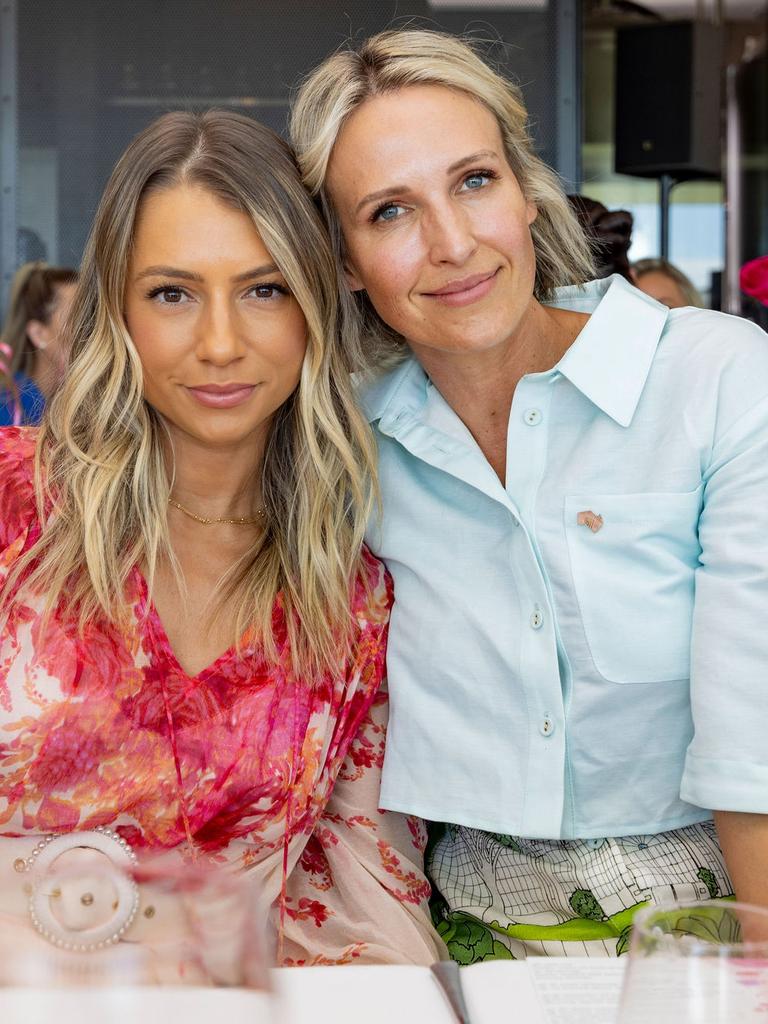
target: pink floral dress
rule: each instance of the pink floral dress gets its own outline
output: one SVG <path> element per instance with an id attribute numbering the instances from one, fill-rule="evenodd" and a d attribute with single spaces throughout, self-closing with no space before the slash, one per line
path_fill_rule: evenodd
<path id="1" fill-rule="evenodd" d="M 287 638 L 279 601 L 272 614 L 282 656 L 278 664 L 266 662 L 258 646 L 246 638 L 239 654 L 233 647 L 195 677 L 185 673 L 176 659 L 139 571 L 133 572 L 126 597 L 132 609 L 130 628 L 120 630 L 103 622 L 92 622 L 81 637 L 72 622 L 55 613 L 43 629 L 42 599 L 27 595 L 15 605 L 0 631 L 0 861 L 4 837 L 38 837 L 106 827 L 113 829 L 137 851 L 190 847 L 211 858 L 237 864 L 248 870 L 280 912 L 284 963 L 430 962 L 444 954 L 427 916 L 428 885 L 421 871 L 425 835 L 420 822 L 376 809 L 387 714 L 386 694 L 381 689 L 392 583 L 380 563 L 365 552 L 370 597 L 360 581 L 353 598 L 357 633 L 345 672 L 310 686 L 293 677 L 287 665 Z M 40 535 L 33 490 L 33 459 L 37 433 L 32 429 L 0 429 L 0 580 Z"/>

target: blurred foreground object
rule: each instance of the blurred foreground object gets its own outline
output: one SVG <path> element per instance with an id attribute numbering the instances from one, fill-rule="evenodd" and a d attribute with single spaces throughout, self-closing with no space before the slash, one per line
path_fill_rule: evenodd
<path id="1" fill-rule="evenodd" d="M 208 862 L 186 861 L 175 852 L 140 860 L 125 841 L 109 829 L 99 829 L 52 837 L 27 858 L 25 871 L 8 875 L 0 891 L 0 980 L 5 1024 L 43 1024 L 55 1014 L 56 1020 L 129 1022 L 138 1019 L 160 1022 L 176 1002 L 172 993 L 182 986 L 195 992 L 195 1000 L 206 1000 L 206 989 L 242 989 L 234 1000 L 220 1005 L 230 1023 L 273 1024 L 273 1012 L 262 936 L 267 909 L 248 875 Z"/>
<path id="2" fill-rule="evenodd" d="M 659 1024 L 730 1024 L 735 1021 L 747 1024 L 765 1020 L 768 989 L 768 913 L 765 909 L 742 903 L 714 900 L 697 903 L 671 902 L 648 906 L 635 916 L 629 960 L 618 1018 L 619 1024 L 640 1024 L 652 1020 Z"/>

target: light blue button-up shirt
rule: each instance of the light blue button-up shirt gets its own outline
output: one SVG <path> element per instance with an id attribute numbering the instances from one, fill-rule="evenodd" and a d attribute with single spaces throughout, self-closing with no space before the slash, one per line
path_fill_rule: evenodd
<path id="1" fill-rule="evenodd" d="M 382 806 L 491 831 L 541 838 L 583 838 L 658 832 L 706 819 L 712 808 L 768 813 L 768 338 L 752 323 L 709 311 L 665 308 L 616 277 L 558 293 L 553 305 L 593 314 L 576 340 L 553 370 L 524 376 L 515 390 L 508 426 L 506 486 L 501 483 L 470 434 L 412 358 L 368 388 L 363 397 L 379 443 L 385 517 L 369 529 L 368 544 L 390 567 L 396 586 L 388 655 L 391 713 L 382 789 Z"/>

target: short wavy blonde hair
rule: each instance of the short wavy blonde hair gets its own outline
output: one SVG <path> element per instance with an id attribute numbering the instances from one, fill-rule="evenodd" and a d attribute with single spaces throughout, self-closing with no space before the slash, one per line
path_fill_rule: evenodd
<path id="1" fill-rule="evenodd" d="M 291 137 L 304 180 L 311 193 L 319 198 L 330 228 L 338 264 L 343 264 L 344 252 L 341 228 L 325 187 L 328 166 L 336 140 L 347 118 L 370 97 L 416 85 L 433 84 L 464 92 L 488 108 L 497 120 L 505 147 L 506 156 L 524 194 L 539 210 L 531 231 L 536 258 L 535 297 L 542 301 L 551 297 L 555 287 L 581 283 L 595 276 L 590 247 L 554 171 L 537 156 L 528 129 L 528 118 L 520 90 L 491 67 L 481 55 L 479 43 L 428 29 L 387 30 L 367 39 L 358 47 L 347 46 L 328 58 L 308 76 L 297 93 L 290 120 Z M 381 368 L 399 360 L 405 352 L 405 340 L 381 321 L 364 293 L 352 293 L 341 274 L 341 299 L 346 332 L 357 336 L 355 347 L 361 369 Z"/>

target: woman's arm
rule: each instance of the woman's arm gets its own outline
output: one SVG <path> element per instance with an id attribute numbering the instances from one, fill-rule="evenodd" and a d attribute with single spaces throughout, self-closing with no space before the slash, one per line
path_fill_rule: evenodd
<path id="1" fill-rule="evenodd" d="M 768 908 L 768 815 L 726 811 L 717 811 L 715 815 L 716 828 L 737 899 Z M 768 940 L 768 929 L 764 937 Z"/>
<path id="2" fill-rule="evenodd" d="M 694 736 L 687 755 L 681 791 L 684 801 L 715 811 L 716 823 L 726 862 L 738 898 L 768 906 L 768 764 L 766 682 L 768 678 L 768 397 L 768 351 L 765 334 L 744 323 L 733 341 L 730 363 L 720 379 L 718 413 L 703 475 L 704 503 L 699 522 L 700 565 L 696 572 L 691 659 L 691 694 Z"/>
<path id="3" fill-rule="evenodd" d="M 768 815 L 722 811 L 715 813 L 716 827 L 737 900 L 768 909 Z M 768 941 L 768 922 L 763 929 L 753 924 L 745 937 L 753 941 Z"/>
<path id="4" fill-rule="evenodd" d="M 422 870 L 426 831 L 420 820 L 377 809 L 387 716 L 386 694 L 381 691 L 346 756 L 327 807 L 317 824 L 301 858 L 288 879 L 281 961 L 284 965 L 354 963 L 411 963 L 427 965 L 448 955 L 431 923 L 428 906 L 429 886 Z"/>

